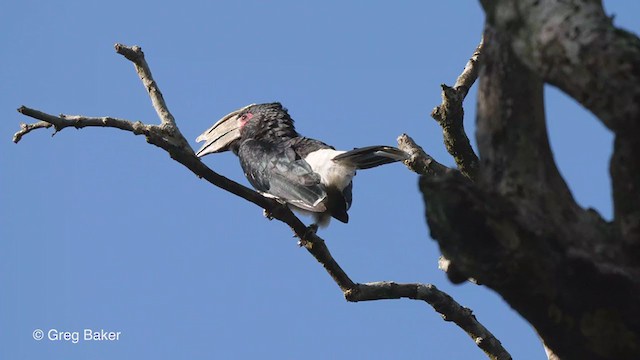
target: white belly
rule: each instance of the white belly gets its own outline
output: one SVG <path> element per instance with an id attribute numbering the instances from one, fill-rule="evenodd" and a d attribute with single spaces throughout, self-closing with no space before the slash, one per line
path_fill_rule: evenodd
<path id="1" fill-rule="evenodd" d="M 337 188 L 341 191 L 350 183 L 356 172 L 356 168 L 354 167 L 332 161 L 334 157 L 345 152 L 329 149 L 321 149 L 307 155 L 305 160 L 311 167 L 313 171 L 321 176 L 321 182 L 326 186 L 332 186 Z"/>

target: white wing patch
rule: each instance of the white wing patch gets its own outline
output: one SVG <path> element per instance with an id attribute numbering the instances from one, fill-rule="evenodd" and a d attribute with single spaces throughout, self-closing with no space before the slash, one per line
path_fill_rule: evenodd
<path id="1" fill-rule="evenodd" d="M 304 159 L 311 167 L 313 171 L 321 176 L 321 182 L 326 186 L 332 186 L 341 191 L 351 182 L 356 172 L 356 168 L 353 166 L 349 166 L 342 163 L 337 163 L 333 161 L 333 157 L 346 152 L 330 149 L 322 149 L 309 153 Z"/>
<path id="2" fill-rule="evenodd" d="M 274 199 L 283 204 L 289 204 L 300 210 L 305 210 L 311 213 L 321 212 L 326 211 L 326 207 L 322 203 L 325 199 L 327 195 L 317 200 L 312 206 L 306 205 L 303 201 L 295 200 L 286 200 L 271 194 L 264 192 L 258 191 L 262 196 L 269 198 Z"/>

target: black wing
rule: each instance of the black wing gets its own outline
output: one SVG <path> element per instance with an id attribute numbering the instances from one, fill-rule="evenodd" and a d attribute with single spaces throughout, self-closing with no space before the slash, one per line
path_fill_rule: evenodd
<path id="1" fill-rule="evenodd" d="M 318 175 L 313 172 L 311 168 L 295 151 L 292 147 L 275 146 L 269 143 L 259 141 L 251 138 L 241 144 L 238 154 L 242 167 L 249 182 L 259 191 L 266 193 L 305 210 L 316 212 L 327 211 L 323 201 L 327 195 Z"/>

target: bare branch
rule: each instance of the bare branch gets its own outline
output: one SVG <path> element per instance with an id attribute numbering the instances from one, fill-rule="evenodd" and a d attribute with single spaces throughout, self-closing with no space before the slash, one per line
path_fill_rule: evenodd
<path id="1" fill-rule="evenodd" d="M 492 359 L 511 359 L 510 355 L 502 346 L 499 340 L 481 324 L 477 320 L 470 309 L 463 307 L 447 294 L 441 291 L 431 284 L 400 284 L 392 282 L 372 282 L 374 283 L 357 284 L 357 292 L 350 292 L 345 294 L 348 301 L 354 302 L 387 299 L 395 299 L 406 298 L 424 301 L 432 306 L 436 312 L 440 313 L 445 321 L 453 322 L 466 332 L 483 351 Z"/>
<path id="2" fill-rule="evenodd" d="M 138 75 L 150 97 L 154 108 L 161 121 L 161 126 L 165 129 L 172 135 L 171 140 L 175 142 L 175 146 L 187 148 L 192 150 L 187 140 L 182 135 L 177 127 L 175 120 L 168 108 L 161 92 L 157 84 L 153 78 L 151 71 L 145 59 L 142 49 L 138 46 L 127 46 L 122 44 L 116 43 L 114 47 L 117 53 L 122 55 L 129 60 L 134 63 L 135 68 Z"/>
<path id="3" fill-rule="evenodd" d="M 438 290 L 433 285 L 413 284 L 398 284 L 391 282 L 360 284 L 353 282 L 332 256 L 324 241 L 306 226 L 293 213 L 289 208 L 213 171 L 197 157 L 177 127 L 173 118 L 167 109 L 161 94 L 144 59 L 141 49 L 137 46 L 129 47 L 117 44 L 115 50 L 136 64 L 136 69 L 152 100 L 153 105 L 161 119 L 161 125 L 154 125 L 109 117 L 89 117 L 78 115 L 65 115 L 55 116 L 22 106 L 17 110 L 22 114 L 42 121 L 30 125 L 22 124 L 21 129 L 14 136 L 15 143 L 32 130 L 54 126 L 56 132 L 68 127 L 80 128 L 89 127 L 111 127 L 131 132 L 137 135 L 145 135 L 147 141 L 167 151 L 172 158 L 186 167 L 199 177 L 222 189 L 234 194 L 263 208 L 269 216 L 289 225 L 304 247 L 325 269 L 340 288 L 349 302 L 406 298 L 423 300 L 430 304 L 448 321 L 453 321 L 470 335 L 478 345 L 482 349 L 493 359 L 507 359 L 511 358 L 497 340 L 475 319 L 470 310 L 461 306 L 448 295 Z M 438 163 L 426 154 L 406 134 L 400 141 L 411 151 L 410 168 L 421 169 L 427 173 L 445 173 L 450 169 Z"/>
<path id="4" fill-rule="evenodd" d="M 449 171 L 453 170 L 439 163 L 429 155 L 425 153 L 421 147 L 415 143 L 413 139 L 406 134 L 402 134 L 397 139 L 398 144 L 400 149 L 404 151 L 410 155 L 410 158 L 404 161 L 404 164 L 411 170 L 421 175 L 436 176 L 442 175 Z"/>
<path id="5" fill-rule="evenodd" d="M 68 115 L 61 114 L 60 116 L 55 116 L 33 109 L 23 106 L 16 110 L 26 116 L 41 120 L 43 120 L 34 124 L 21 126 L 23 129 L 14 135 L 14 140 L 25 128 L 29 130 L 20 135 L 21 136 L 37 128 L 47 128 L 54 126 L 56 133 L 67 127 L 74 127 L 78 129 L 85 127 L 110 127 L 132 132 L 137 135 L 147 132 L 154 125 L 145 125 L 140 122 L 134 122 L 127 120 L 118 119 L 110 117 L 92 117 Z"/>
<path id="6" fill-rule="evenodd" d="M 460 171 L 467 177 L 473 180 L 476 178 L 479 165 L 479 161 L 477 156 L 472 148 L 464 130 L 463 120 L 464 118 L 464 112 L 462 104 L 470 88 L 477 78 L 480 64 L 480 57 L 483 45 L 482 39 L 453 87 L 442 84 L 442 103 L 432 111 L 431 116 L 439 123 L 443 130 L 444 142 L 448 152 L 452 155 Z"/>
<path id="7" fill-rule="evenodd" d="M 21 130 L 15 133 L 13 137 L 13 141 L 14 143 L 18 143 L 21 139 L 23 136 L 27 134 L 33 130 L 41 128 L 48 128 L 52 126 L 49 122 L 42 121 L 32 124 L 20 123 Z M 22 107 L 18 109 L 19 112 Z"/>
<path id="8" fill-rule="evenodd" d="M 139 121 L 134 122 L 129 120 L 119 119 L 111 117 L 90 117 L 78 115 L 66 115 L 62 114 L 56 116 L 23 106 L 16 110 L 24 115 L 42 121 L 32 124 L 21 124 L 21 130 L 14 134 L 14 142 L 16 143 L 26 134 L 33 130 L 40 128 L 48 128 L 52 126 L 56 129 L 53 135 L 67 127 L 72 127 L 79 129 L 86 127 L 104 127 L 115 128 L 131 132 L 136 135 L 145 135 L 148 142 L 167 150 L 175 148 L 175 144 L 179 143 L 181 139 L 165 134 L 168 132 L 157 125 L 144 124 Z M 183 146 L 182 150 L 193 153 L 190 147 L 184 148 Z"/>
<path id="9" fill-rule="evenodd" d="M 453 87 L 462 93 L 463 98 L 467 96 L 468 91 L 478 78 L 479 70 L 479 65 L 480 55 L 483 47 L 484 41 L 483 37 L 475 50 L 473 54 L 465 66 L 464 70 L 459 76 L 456 81 L 455 85 Z"/>
<path id="10" fill-rule="evenodd" d="M 176 126 L 175 119 L 168 109 L 161 92 L 152 76 L 151 71 L 144 57 L 142 49 L 138 46 L 129 47 L 118 43 L 114 46 L 117 53 L 122 55 L 129 60 L 134 63 L 135 68 L 138 75 L 150 96 L 153 106 L 157 113 L 163 125 L 174 127 Z"/>

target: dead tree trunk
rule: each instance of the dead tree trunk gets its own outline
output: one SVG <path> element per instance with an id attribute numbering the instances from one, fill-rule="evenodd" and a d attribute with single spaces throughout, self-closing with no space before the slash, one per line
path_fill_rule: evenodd
<path id="1" fill-rule="evenodd" d="M 615 27 L 604 12 L 600 1 L 520 0 L 482 0 L 486 18 L 478 100 L 477 130 L 479 165 L 473 177 L 450 172 L 440 176 L 423 176 L 420 185 L 426 204 L 426 215 L 432 236 L 456 270 L 450 277 L 472 278 L 496 291 L 538 331 L 547 349 L 561 359 L 640 359 L 640 39 Z M 578 206 L 555 164 L 547 136 L 542 87 L 545 83 L 557 86 L 597 116 L 616 136 L 610 165 L 614 211 L 614 221 L 605 221 L 596 211 Z"/>

